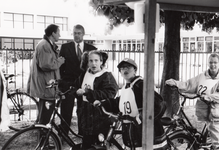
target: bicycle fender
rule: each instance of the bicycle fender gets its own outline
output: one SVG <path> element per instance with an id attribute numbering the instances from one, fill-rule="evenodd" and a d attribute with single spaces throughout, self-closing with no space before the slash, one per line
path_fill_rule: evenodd
<path id="1" fill-rule="evenodd" d="M 32 125 L 35 127 L 41 127 L 45 128 L 50 129 L 50 126 L 49 125 L 37 124 Z"/>
<path id="2" fill-rule="evenodd" d="M 174 136 L 178 134 L 184 134 L 191 137 L 192 138 L 193 138 L 191 134 L 192 133 L 187 132 L 189 131 L 181 130 L 176 130 L 172 132 L 171 131 L 168 135 L 167 133 L 168 138 L 170 136 Z"/>

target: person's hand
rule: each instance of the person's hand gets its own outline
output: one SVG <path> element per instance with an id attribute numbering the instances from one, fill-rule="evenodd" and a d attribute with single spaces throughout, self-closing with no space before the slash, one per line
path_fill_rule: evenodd
<path id="1" fill-rule="evenodd" d="M 139 114 L 135 117 L 135 121 L 137 121 L 134 123 L 141 124 L 142 123 L 142 119 Z"/>
<path id="2" fill-rule="evenodd" d="M 166 80 L 165 83 L 170 86 L 176 86 L 176 83 L 174 79 L 168 79 L 170 80 Z"/>
<path id="3" fill-rule="evenodd" d="M 99 106 L 101 105 L 101 102 L 98 100 L 96 100 L 93 102 L 93 106 L 96 106 L 94 107 Z"/>
<path id="4" fill-rule="evenodd" d="M 201 100 L 208 104 L 210 104 L 212 101 L 211 97 L 205 94 L 201 94 L 200 97 Z"/>
<path id="5" fill-rule="evenodd" d="M 78 89 L 76 92 L 76 93 L 78 96 L 82 96 L 85 92 L 85 90 L 83 89 Z"/>
<path id="6" fill-rule="evenodd" d="M 62 65 L 65 61 L 65 58 L 61 56 L 58 58 L 58 61 L 62 63 Z"/>
<path id="7" fill-rule="evenodd" d="M 52 80 L 49 80 L 47 84 L 50 85 L 57 83 L 56 82 L 56 80 L 54 79 L 50 79 Z"/>

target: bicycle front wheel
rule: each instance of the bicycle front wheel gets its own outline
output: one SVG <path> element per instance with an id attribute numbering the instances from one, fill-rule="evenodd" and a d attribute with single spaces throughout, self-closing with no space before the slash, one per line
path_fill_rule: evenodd
<path id="1" fill-rule="evenodd" d="M 34 127 L 27 128 L 18 132 L 9 139 L 2 148 L 2 150 L 42 150 L 40 149 L 47 150 L 61 150 L 61 143 L 57 135 L 53 132 L 49 131 L 50 130 L 44 127 L 38 127 L 32 126 Z"/>
<path id="2" fill-rule="evenodd" d="M 196 142 L 195 141 L 193 137 L 189 135 L 182 131 L 176 131 L 174 132 L 173 132 L 169 134 L 168 133 L 167 139 L 168 137 L 168 143 L 171 148 L 171 150 L 188 150 L 186 149 L 192 150 L 196 150 L 197 148 Z"/>
<path id="3" fill-rule="evenodd" d="M 9 128 L 14 130 L 17 131 L 28 127 L 32 125 L 37 121 L 38 117 L 39 110 L 38 108 L 38 104 L 37 100 L 33 97 L 24 92 L 17 92 L 9 94 L 8 95 L 8 102 L 10 110 L 10 120 L 11 124 L 10 124 Z"/>

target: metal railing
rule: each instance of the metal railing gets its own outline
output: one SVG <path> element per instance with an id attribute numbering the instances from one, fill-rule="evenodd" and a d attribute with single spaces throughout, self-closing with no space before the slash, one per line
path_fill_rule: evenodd
<path id="1" fill-rule="evenodd" d="M 4 49 L 0 51 L 0 58 L 2 62 L 2 68 L 5 73 L 11 73 L 16 75 L 15 79 L 16 83 L 14 84 L 14 88 L 19 88 L 26 91 L 26 87 L 30 69 L 31 61 L 34 51 L 30 49 L 26 50 L 22 49 Z M 211 53 L 205 52 L 181 52 L 180 57 L 180 75 L 179 77 L 181 81 L 185 81 L 197 75 L 206 70 L 208 66 L 207 62 L 208 58 Z M 131 51 L 105 50 L 108 54 L 109 57 L 107 63 L 107 69 L 113 73 L 120 87 L 125 83 L 119 72 L 117 66 L 119 62 L 125 58 L 130 58 L 134 59 L 138 66 L 137 75 L 144 77 L 144 51 Z M 154 82 L 157 88 L 160 86 L 162 76 L 163 68 L 163 52 L 159 51 L 155 51 L 154 75 Z M 194 102 L 189 102 L 189 105 L 194 105 Z"/>

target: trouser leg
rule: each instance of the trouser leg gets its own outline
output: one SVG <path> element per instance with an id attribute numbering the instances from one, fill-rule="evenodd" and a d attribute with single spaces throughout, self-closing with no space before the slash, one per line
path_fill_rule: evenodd
<path id="1" fill-rule="evenodd" d="M 210 136 L 212 143 L 215 148 L 215 149 L 219 149 L 219 122 L 210 122 L 209 126 L 209 130 Z"/>
<path id="2" fill-rule="evenodd" d="M 69 127 L 71 124 L 72 114 L 74 105 L 74 101 L 75 97 L 73 95 L 67 94 L 66 93 L 65 98 L 62 102 L 61 105 L 61 114 L 63 118 L 66 122 L 68 125 Z M 67 134 L 69 131 L 69 130 L 66 124 L 62 121 L 61 124 L 62 127 L 65 131 Z"/>
<path id="3" fill-rule="evenodd" d="M 91 146 L 95 144 L 98 140 L 97 135 L 83 135 L 82 142 L 82 149 L 86 149 L 91 148 Z"/>
<path id="4" fill-rule="evenodd" d="M 47 125 L 45 124 L 49 123 L 49 121 L 53 112 L 53 111 L 55 107 L 55 100 L 51 100 L 39 99 L 39 123 L 42 124 Z"/>

